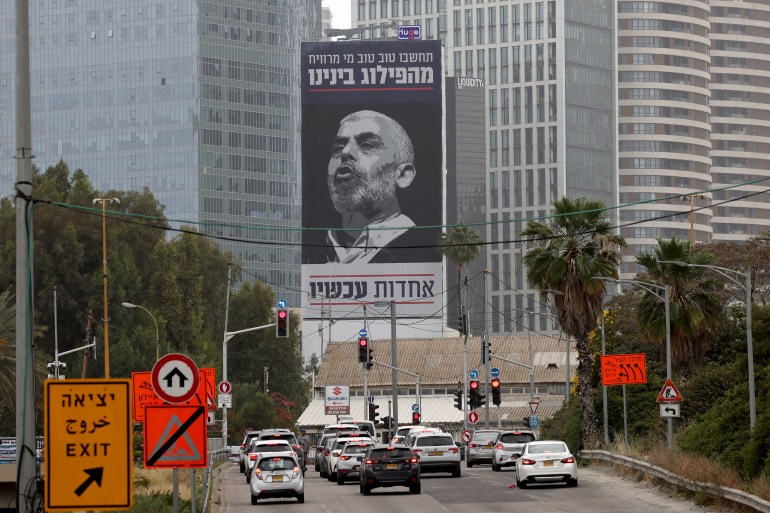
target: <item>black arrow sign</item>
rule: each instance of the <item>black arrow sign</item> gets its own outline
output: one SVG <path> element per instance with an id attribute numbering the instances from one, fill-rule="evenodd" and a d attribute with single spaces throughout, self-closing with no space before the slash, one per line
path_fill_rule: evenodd
<path id="1" fill-rule="evenodd" d="M 77 496 L 81 496 L 89 487 L 94 481 L 100 488 L 102 481 L 104 467 L 95 467 L 97 468 L 84 469 L 84 471 L 88 476 L 84 482 L 76 488 L 74 492 Z"/>
<path id="2" fill-rule="evenodd" d="M 644 377 L 644 373 L 642 369 L 638 363 L 636 363 L 635 362 L 634 367 L 639 370 L 640 378 L 642 378 Z"/>
<path id="3" fill-rule="evenodd" d="M 673 408 L 668 407 L 664 408 L 664 411 L 668 413 L 674 414 L 676 413 L 676 409 L 674 408 Z"/>
<path id="4" fill-rule="evenodd" d="M 161 378 L 166 381 L 166 387 L 172 387 L 173 377 L 178 376 L 179 378 L 180 388 L 184 388 L 185 381 L 189 379 L 175 366 L 172 371 L 170 371 L 165 377 Z"/>

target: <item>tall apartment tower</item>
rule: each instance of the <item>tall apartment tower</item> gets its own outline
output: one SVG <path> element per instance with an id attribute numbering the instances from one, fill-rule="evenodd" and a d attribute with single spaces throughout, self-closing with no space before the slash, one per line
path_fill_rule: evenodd
<path id="1" fill-rule="evenodd" d="M 299 42 L 321 38 L 321 0 L 198 1 L 194 0 L 37 0 L 30 2 L 32 123 L 34 162 L 41 170 L 63 159 L 72 170 L 82 168 L 98 190 L 140 190 L 146 187 L 165 205 L 168 219 L 189 223 L 207 223 L 198 230 L 219 237 L 222 250 L 230 250 L 245 266 L 244 281 L 259 279 L 273 286 L 290 304 L 299 305 L 300 246 L 276 243 L 299 243 L 300 216 L 299 169 Z M 12 195 L 16 169 L 13 158 L 15 105 L 14 4 L 6 2 L 0 8 L 3 27 L 0 65 L 0 195 Z"/>
<path id="2" fill-rule="evenodd" d="M 474 283 L 475 293 L 489 295 L 488 322 L 492 333 L 523 332 L 526 326 L 538 331 L 553 329 L 548 308 L 528 285 L 522 262 L 523 245 L 520 234 L 528 219 L 550 215 L 552 200 L 564 196 L 597 198 L 612 206 L 617 199 L 615 97 L 614 1 L 606 0 L 400 0 L 351 0 L 353 26 L 381 25 L 391 20 L 423 26 L 423 38 L 440 38 L 445 48 L 445 68 L 450 76 L 483 79 L 486 87 L 486 135 L 487 227 L 486 240 L 490 240 L 487 283 Z"/>
<path id="3" fill-rule="evenodd" d="M 743 240 L 770 230 L 770 197 L 767 192 L 770 180 L 709 192 L 704 191 L 770 177 L 770 79 L 766 76 L 770 67 L 770 2 L 707 1 L 694 0 L 685 2 L 669 1 L 618 1 L 618 51 L 620 204 L 633 203 L 619 213 L 623 224 L 638 222 L 621 230 L 629 245 L 622 266 L 623 277 L 632 277 L 638 270 L 634 256 L 637 251 L 654 247 L 657 237 L 668 238 L 675 236 L 700 242 L 712 240 Z"/>

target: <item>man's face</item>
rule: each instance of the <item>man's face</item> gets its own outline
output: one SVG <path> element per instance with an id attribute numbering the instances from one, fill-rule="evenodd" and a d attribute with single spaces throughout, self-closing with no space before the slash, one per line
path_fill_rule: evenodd
<path id="1" fill-rule="evenodd" d="M 381 206 L 395 197 L 398 168 L 395 146 L 387 122 L 377 118 L 363 118 L 345 122 L 340 127 L 336 136 L 328 168 L 327 182 L 334 208 L 340 213 L 355 212 L 362 212 L 367 215 L 375 215 Z"/>

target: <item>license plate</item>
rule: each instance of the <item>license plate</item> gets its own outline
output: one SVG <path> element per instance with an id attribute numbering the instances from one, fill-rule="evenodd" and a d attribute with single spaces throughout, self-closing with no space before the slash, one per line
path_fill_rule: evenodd
<path id="1" fill-rule="evenodd" d="M 543 462 L 543 466 L 546 467 L 553 467 L 554 465 L 554 461 L 552 460 L 547 460 Z"/>
<path id="2" fill-rule="evenodd" d="M 443 454 L 443 452 L 441 451 L 432 451 L 428 453 L 430 454 L 428 455 L 433 456 L 442 456 Z"/>
<path id="3" fill-rule="evenodd" d="M 351 472 L 358 472 L 360 470 L 360 466 L 358 465 L 354 466 L 351 470 Z"/>
<path id="4" fill-rule="evenodd" d="M 283 476 L 277 476 L 273 475 L 272 478 L 271 482 L 283 482 Z"/>
<path id="5" fill-rule="evenodd" d="M 484 445 L 483 448 L 486 449 L 490 449 L 494 446 L 490 445 Z"/>
<path id="6" fill-rule="evenodd" d="M 398 468 L 398 464 L 386 464 L 386 469 L 389 470 L 397 470 Z"/>

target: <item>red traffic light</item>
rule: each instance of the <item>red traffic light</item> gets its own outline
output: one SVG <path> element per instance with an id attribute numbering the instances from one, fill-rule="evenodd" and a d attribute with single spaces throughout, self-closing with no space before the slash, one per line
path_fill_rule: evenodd
<path id="1" fill-rule="evenodd" d="M 493 379 L 492 379 L 490 383 L 492 388 L 495 389 L 499 389 L 501 384 L 499 379 L 495 378 Z"/>
<path id="2" fill-rule="evenodd" d="M 368 339 L 366 338 L 360 338 L 359 343 L 361 347 L 363 347 L 367 346 L 368 342 Z"/>
<path id="3" fill-rule="evenodd" d="M 474 390 L 478 389 L 479 383 L 478 381 L 473 380 L 469 382 L 470 389 Z"/>
<path id="4" fill-rule="evenodd" d="M 278 318 L 281 319 L 285 319 L 287 316 L 287 311 L 285 310 L 278 310 Z"/>

